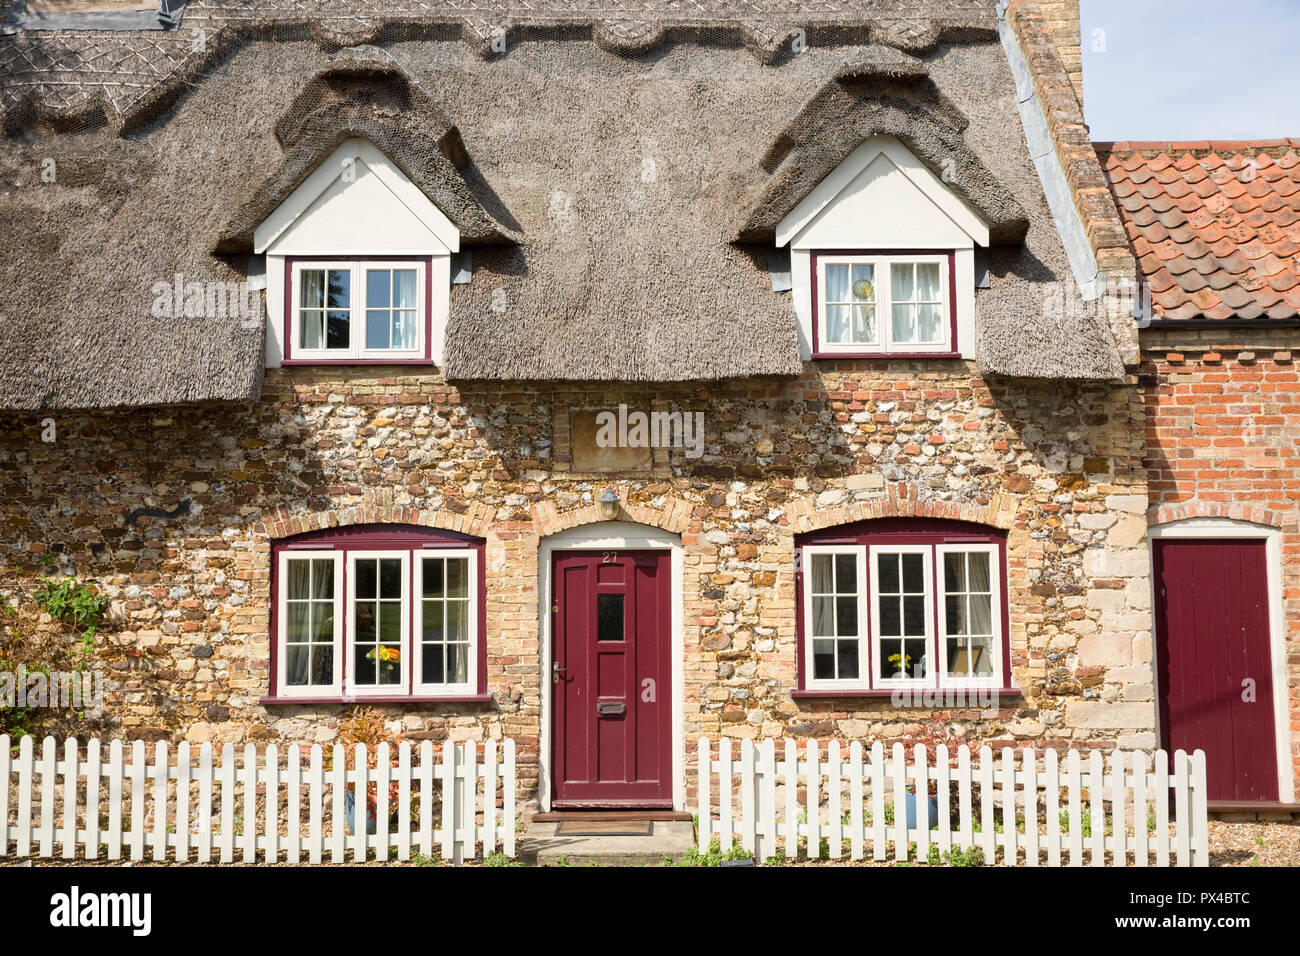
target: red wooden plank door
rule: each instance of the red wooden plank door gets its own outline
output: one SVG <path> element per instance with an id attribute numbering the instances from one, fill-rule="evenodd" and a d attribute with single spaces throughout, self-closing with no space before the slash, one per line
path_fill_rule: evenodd
<path id="1" fill-rule="evenodd" d="M 1257 540 L 1216 539 L 1156 539 L 1154 553 L 1156 588 L 1157 667 L 1162 745 L 1169 751 L 1202 749 L 1206 752 L 1208 799 L 1217 801 L 1278 800 L 1278 795 L 1265 543 Z"/>
<path id="2" fill-rule="evenodd" d="M 570 551 L 557 554 L 553 562 L 555 668 L 553 674 L 553 801 L 554 806 L 672 808 L 671 769 L 670 558 L 667 551 Z"/>

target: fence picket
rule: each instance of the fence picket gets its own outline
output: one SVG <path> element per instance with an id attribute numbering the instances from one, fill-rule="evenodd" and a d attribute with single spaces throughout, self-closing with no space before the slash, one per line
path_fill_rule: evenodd
<path id="1" fill-rule="evenodd" d="M 62 835 L 63 859 L 75 859 L 78 833 L 77 823 L 79 767 L 78 762 L 78 745 L 76 739 L 70 738 L 65 741 L 64 750 L 63 775 L 64 788 L 63 793 L 64 826 Z M 0 786 L 7 788 L 7 779 L 0 778 Z M 0 855 L 4 846 L 0 843 Z"/>
<path id="2" fill-rule="evenodd" d="M 399 746 L 398 755 L 398 809 L 397 859 L 404 862 L 409 860 L 411 843 L 410 834 L 411 808 L 410 786 L 411 778 L 411 745 L 409 741 L 402 741 Z"/>
<path id="3" fill-rule="evenodd" d="M 1206 756 L 1204 751 L 1197 749 L 1191 756 L 1191 783 L 1193 788 L 1191 798 L 1191 824 L 1193 830 L 1191 840 L 1191 862 L 1193 866 L 1203 867 L 1209 865 L 1208 840 L 1208 816 L 1206 782 Z"/>
<path id="4" fill-rule="evenodd" d="M 243 806 L 240 823 L 240 837 L 241 857 L 244 862 L 256 862 L 256 856 L 257 826 L 256 828 L 257 758 L 255 746 L 250 743 L 245 745 L 241 768 L 236 779 L 243 782 Z"/>
<path id="5" fill-rule="evenodd" d="M 797 746 L 793 740 L 787 738 L 785 742 L 784 759 L 785 805 L 784 823 L 785 829 L 785 854 L 794 859 L 798 854 L 799 833 L 798 812 L 798 761 Z"/>
<path id="6" fill-rule="evenodd" d="M 1048 866 L 1059 867 L 1061 863 L 1061 845 L 1059 795 L 1060 788 L 1059 755 L 1055 749 L 1047 749 L 1044 755 L 1046 844 Z"/>
<path id="7" fill-rule="evenodd" d="M 485 858 L 495 852 L 496 842 L 496 770 L 497 762 L 496 749 L 497 745 L 495 740 L 489 739 L 485 744 L 483 767 L 484 771 L 483 776 L 483 854 Z M 410 843 L 407 838 L 403 843 Z"/>
<path id="8" fill-rule="evenodd" d="M 709 848 L 712 818 L 711 783 L 712 775 L 711 760 L 711 741 L 706 737 L 699 737 L 697 744 L 697 809 L 699 850 L 702 854 L 707 853 Z"/>
<path id="9" fill-rule="evenodd" d="M 872 859 L 878 861 L 884 861 L 887 856 L 886 848 L 887 836 L 885 813 L 885 784 L 883 746 L 879 740 L 872 743 L 870 771 L 871 777 Z"/>
<path id="10" fill-rule="evenodd" d="M 301 863 L 302 831 L 301 808 L 301 750 L 297 743 L 290 745 L 286 757 L 285 780 L 286 802 L 286 835 L 284 843 L 287 864 L 296 864 Z"/>
<path id="11" fill-rule="evenodd" d="M 350 789 L 353 796 L 353 808 L 351 830 L 352 859 L 356 862 L 365 862 L 369 845 L 369 799 L 368 750 L 364 743 L 359 743 L 355 746 L 353 773 L 353 785 Z"/>
<path id="12" fill-rule="evenodd" d="M 155 861 L 166 860 L 168 847 L 167 825 L 168 821 L 168 789 L 170 760 L 166 741 L 157 741 L 155 745 L 155 782 L 153 796 L 154 828 L 153 839 L 153 857 Z"/>
<path id="13" fill-rule="evenodd" d="M 1003 828 L 1002 840 L 1003 846 L 1003 862 L 1008 865 L 1015 865 L 1017 861 L 1017 820 L 1015 795 L 1016 791 L 1015 782 L 1014 753 L 1010 747 L 1004 747 L 1001 753 L 1002 762 L 1001 786 L 1000 790 Z"/>
<path id="14" fill-rule="evenodd" d="M 236 770 L 234 747 L 232 743 L 227 743 L 222 746 L 219 774 L 220 780 L 219 857 L 221 863 L 233 862 L 234 838 L 234 815 Z"/>
<path id="15" fill-rule="evenodd" d="M 806 778 L 804 814 L 806 816 L 807 852 L 808 857 L 816 859 L 821 857 L 820 796 L 821 769 L 819 759 L 819 747 L 816 740 L 808 740 L 805 745 L 806 763 Z"/>
<path id="16" fill-rule="evenodd" d="M 985 862 L 994 864 L 996 850 L 994 818 L 994 776 L 993 755 L 990 747 L 985 746 L 980 748 L 980 759 L 977 774 L 980 785 L 980 819 L 981 827 L 979 844 L 982 850 Z"/>
<path id="17" fill-rule="evenodd" d="M 263 816 L 263 834 L 264 838 L 263 861 L 268 864 L 278 863 L 279 851 L 279 770 L 278 747 L 272 743 L 267 746 L 265 757 L 265 810 Z M 257 827 L 250 827 L 255 832 Z"/>
<path id="18" fill-rule="evenodd" d="M 1133 755 L 1134 776 L 1133 783 L 1134 831 L 1134 866 L 1139 867 L 1148 867 L 1147 799 L 1146 754 L 1137 751 Z"/>
<path id="19" fill-rule="evenodd" d="M 8 856 L 9 832 L 9 801 L 11 766 L 12 762 L 10 737 L 6 734 L 0 734 L 0 856 Z"/>
<path id="20" fill-rule="evenodd" d="M 461 818 L 458 828 L 458 838 L 461 842 L 463 857 L 474 858 L 476 854 L 476 834 L 475 830 L 477 778 L 477 745 L 475 741 L 466 741 L 458 755 L 458 778 L 461 795 L 459 802 Z"/>
<path id="21" fill-rule="evenodd" d="M 1127 864 L 1127 829 L 1125 819 L 1125 798 L 1126 794 L 1123 755 L 1116 751 L 1111 753 L 1112 787 L 1112 865 L 1121 867 Z"/>
<path id="22" fill-rule="evenodd" d="M 1169 761 L 1168 754 L 1161 748 L 1154 754 L 1154 799 L 1156 822 L 1155 848 L 1156 856 L 1156 867 L 1168 867 L 1170 843 L 1169 838 L 1169 804 L 1170 798 Z"/>
<path id="23" fill-rule="evenodd" d="M 829 859 L 839 859 L 842 855 L 842 807 L 841 784 L 841 762 L 840 741 L 832 740 L 828 746 L 827 767 L 827 780 L 829 811 L 827 832 Z"/>
<path id="24" fill-rule="evenodd" d="M 1089 754 L 1089 767 L 1088 786 L 1090 806 L 1090 861 L 1093 866 L 1104 866 L 1105 842 L 1104 814 L 1102 805 L 1104 788 L 1103 760 L 1100 751 L 1092 750 Z"/>
<path id="25" fill-rule="evenodd" d="M 513 738 L 506 738 L 503 790 L 503 817 L 505 829 L 505 842 L 504 851 L 507 857 L 513 858 L 515 854 L 516 819 L 515 814 L 515 743 Z"/>
<path id="26" fill-rule="evenodd" d="M 432 854 L 433 842 L 433 822 L 432 812 L 434 756 L 433 743 L 428 740 L 421 742 L 420 755 L 420 764 L 418 773 L 420 814 L 419 829 L 419 853 L 427 858 Z"/>
<path id="27" fill-rule="evenodd" d="M 330 786 L 332 809 L 331 819 L 330 854 L 331 862 L 340 863 L 344 861 L 346 850 L 346 804 L 347 772 L 345 748 L 340 744 L 335 744 L 332 751 Z M 365 806 L 363 801 L 361 809 L 363 815 Z M 364 815 L 360 818 L 364 825 Z"/>
<path id="28" fill-rule="evenodd" d="M 324 775 L 323 770 L 323 751 L 320 745 L 314 744 L 311 749 L 309 759 L 308 795 L 309 802 L 308 859 L 310 864 L 317 865 L 321 863 L 324 844 L 324 836 L 322 828 L 323 792 Z"/>
<path id="29" fill-rule="evenodd" d="M 1024 842 L 1026 858 L 1026 866 L 1037 867 L 1039 863 L 1038 812 L 1038 786 L 1036 758 L 1033 750 L 1026 748 L 1021 751 L 1025 781 L 1025 837 Z"/>
<path id="30" fill-rule="evenodd" d="M 122 752 L 122 740 L 115 740 L 110 743 L 108 768 L 109 788 L 107 858 L 111 860 L 118 860 L 121 856 L 122 830 L 121 826 L 123 769 Z"/>
<path id="31" fill-rule="evenodd" d="M 751 854 L 755 852 L 755 832 L 756 826 L 754 800 L 754 746 L 752 740 L 744 739 L 741 745 L 741 828 L 740 837 L 742 846 Z"/>
<path id="32" fill-rule="evenodd" d="M 42 752 L 40 768 L 41 778 L 41 801 L 39 817 L 38 842 L 38 852 L 41 857 L 48 858 L 53 855 L 54 829 L 54 800 L 56 789 L 57 757 L 56 742 L 52 736 L 46 736 L 42 743 Z"/>
<path id="33" fill-rule="evenodd" d="M 863 780 L 862 747 L 860 741 L 855 740 L 850 743 L 850 767 L 849 771 L 850 793 L 850 859 L 861 860 L 863 856 Z"/>
<path id="34" fill-rule="evenodd" d="M 962 744 L 958 750 L 958 766 L 957 770 L 958 780 L 959 826 L 957 837 L 958 846 L 965 850 L 974 846 L 971 792 L 973 783 L 970 761 L 970 751 L 968 746 Z"/>
<path id="35" fill-rule="evenodd" d="M 950 761 L 947 746 L 940 743 L 936 748 L 935 770 L 937 793 L 938 825 L 938 834 L 936 841 L 941 854 L 950 851 L 951 844 Z"/>
<path id="36" fill-rule="evenodd" d="M 188 863 L 190 835 L 190 812 L 189 807 L 191 791 L 191 747 L 189 742 L 181 742 L 177 747 L 175 860 L 179 863 Z"/>
<path id="37" fill-rule="evenodd" d="M 376 752 L 376 767 L 373 784 L 376 794 L 376 832 L 374 836 L 376 859 L 381 862 L 387 862 L 391 850 L 389 830 L 391 814 L 390 804 L 390 744 L 384 740 L 378 744 Z M 367 817 L 366 830 L 369 826 Z"/>
<path id="38" fill-rule="evenodd" d="M 909 831 L 906 818 L 906 768 L 902 743 L 894 742 L 892 749 L 892 778 L 894 825 L 894 855 L 896 861 L 904 862 L 908 859 L 909 845 Z"/>
<path id="39" fill-rule="evenodd" d="M 448 740 L 444 743 L 442 763 L 439 768 L 441 778 L 443 782 L 442 815 L 442 832 L 441 853 L 444 861 L 460 862 L 456 855 L 457 849 L 454 839 L 454 830 L 456 817 L 455 806 L 455 746 Z"/>
<path id="40" fill-rule="evenodd" d="M 774 741 L 769 738 L 760 744 L 760 760 L 764 769 L 759 782 L 759 837 L 756 848 L 756 858 L 761 861 L 774 856 L 778 844 L 776 822 L 776 755 Z"/>
<path id="41" fill-rule="evenodd" d="M 212 785 L 213 779 L 211 742 L 204 742 L 200 747 L 198 829 L 197 857 L 199 863 L 205 863 L 210 860 L 213 843 L 211 828 L 212 816 Z"/>
<path id="42" fill-rule="evenodd" d="M 1082 784 L 1080 755 L 1078 750 L 1072 749 L 1067 753 L 1067 791 L 1069 846 L 1069 865 L 1075 867 L 1083 865 L 1081 798 Z"/>
<path id="43" fill-rule="evenodd" d="M 1174 753 L 1175 781 L 1174 795 L 1175 803 L 1175 850 L 1177 865 L 1181 867 L 1189 865 L 1191 845 L 1189 819 L 1189 764 L 1186 753 L 1180 749 Z"/>
<path id="44" fill-rule="evenodd" d="M 719 744 L 718 771 L 721 805 L 720 804 L 719 831 L 720 846 L 724 853 L 733 845 L 732 795 L 734 786 L 732 776 L 731 745 L 730 738 L 723 738 Z"/>
<path id="45" fill-rule="evenodd" d="M 915 786 L 914 803 L 916 808 L 917 828 L 916 848 L 918 860 L 928 859 L 930 839 L 929 831 L 936 821 L 932 821 L 929 800 L 929 782 L 926 749 L 922 744 L 916 744 L 913 749 L 914 761 L 914 775 Z"/>

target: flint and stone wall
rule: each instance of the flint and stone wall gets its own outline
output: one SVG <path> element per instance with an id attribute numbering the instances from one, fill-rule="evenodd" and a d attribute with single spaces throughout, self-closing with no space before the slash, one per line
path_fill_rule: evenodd
<path id="1" fill-rule="evenodd" d="M 592 499 L 613 486 L 623 500 L 622 518 L 680 533 L 684 552 L 685 733 L 747 738 L 817 737 L 891 741 L 915 735 L 937 712 L 893 707 L 889 700 L 796 700 L 794 533 L 885 514 L 961 518 L 1007 529 L 1012 677 L 1025 696 L 994 709 L 937 711 L 951 733 L 975 744 L 1154 747 L 1142 399 L 1135 384 L 984 381 L 969 362 L 925 363 L 817 363 L 796 379 L 756 379 L 700 385 L 451 386 L 435 375 L 396 375 L 392 369 L 281 369 L 269 373 L 259 403 L 55 415 L 56 441 L 41 441 L 43 414 L 7 419 L 0 427 L 0 591 L 13 596 L 32 585 L 45 555 L 111 595 L 117 619 L 99 654 L 110 688 L 101 734 L 197 741 L 330 742 L 344 706 L 261 707 L 269 682 L 268 606 L 271 542 L 288 534 L 352 522 L 399 521 L 459 530 L 486 538 L 488 704 L 384 706 L 409 739 L 515 738 L 522 756 L 521 796 L 535 793 L 541 691 L 537 596 L 539 540 L 566 527 L 599 520 Z M 569 411 L 619 405 L 705 414 L 706 452 L 693 460 L 679 450 L 658 454 L 649 473 L 600 477 L 573 470 Z M 169 510 L 189 498 L 188 513 L 126 521 L 129 511 L 146 506 Z"/>

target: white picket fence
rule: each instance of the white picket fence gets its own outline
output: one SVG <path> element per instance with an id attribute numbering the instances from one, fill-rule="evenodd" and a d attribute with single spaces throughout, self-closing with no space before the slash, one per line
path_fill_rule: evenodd
<path id="1" fill-rule="evenodd" d="M 122 740 L 90 740 L 83 754 L 74 739 L 60 747 L 52 737 L 44 738 L 39 758 L 33 754 L 33 737 L 23 737 L 14 758 L 8 736 L 0 735 L 0 855 L 41 858 L 131 860 L 219 861 L 308 863 L 364 861 L 372 851 L 377 859 L 407 861 L 413 852 L 454 862 L 500 851 L 515 856 L 515 746 L 512 740 L 486 742 L 480 757 L 476 744 L 400 743 L 394 763 L 387 743 L 377 745 L 375 767 L 368 768 L 364 745 L 357 745 L 353 768 L 346 768 L 344 747 L 334 746 L 331 770 L 325 770 L 323 748 L 289 746 L 282 764 L 277 746 L 224 745 L 215 764 L 212 746 L 154 744 L 151 762 L 144 741 L 131 742 L 126 760 Z M 354 794 L 354 832 L 347 832 L 344 789 Z M 367 832 L 367 794 L 373 786 L 376 799 L 373 834 Z M 390 785 L 397 783 L 396 806 L 390 807 Z M 434 815 L 435 797 L 441 804 L 438 820 Z"/>
<path id="2" fill-rule="evenodd" d="M 1057 752 L 1002 749 L 999 760 L 988 746 L 979 750 L 977 764 L 966 746 L 959 747 L 954 764 L 946 747 L 937 747 L 932 767 L 923 746 L 916 745 L 909 763 L 902 743 L 894 743 L 889 759 L 878 741 L 865 754 L 861 743 L 831 741 L 824 754 L 816 741 L 807 742 L 800 756 L 794 741 L 787 740 L 780 758 L 773 741 L 743 741 L 738 759 L 733 759 L 730 740 L 722 739 L 715 754 L 709 738 L 698 739 L 698 835 L 702 853 L 717 839 L 724 850 L 738 842 L 761 861 L 776 855 L 842 858 L 877 860 L 906 860 L 914 843 L 915 859 L 926 860 L 933 845 L 943 852 L 981 847 L 985 864 L 993 864 L 1000 849 L 1002 864 L 1083 866 L 1086 849 L 1090 865 L 1170 866 L 1203 866 L 1209 862 L 1205 753 L 1174 753 L 1172 773 L 1166 752 L 1111 752 L 1107 762 L 1099 751 L 1068 751 L 1063 762 Z M 907 827 L 905 807 L 909 786 L 918 794 L 935 793 L 938 820 L 929 819 L 925 798 L 919 800 L 912 829 Z"/>

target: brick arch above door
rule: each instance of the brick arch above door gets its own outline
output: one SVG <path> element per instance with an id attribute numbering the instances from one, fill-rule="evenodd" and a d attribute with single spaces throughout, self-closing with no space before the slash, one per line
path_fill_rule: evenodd
<path id="1" fill-rule="evenodd" d="M 619 511 L 613 520 L 648 526 L 681 535 L 699 526 L 699 520 L 693 517 L 693 505 L 685 500 L 670 496 L 657 496 L 654 500 L 660 504 L 634 502 L 628 499 L 626 491 L 615 489 L 619 496 Z M 544 538 L 572 528 L 606 522 L 595 503 L 562 511 L 557 510 L 551 501 L 537 503 L 530 510 L 534 531 L 539 538 Z"/>
<path id="2" fill-rule="evenodd" d="M 1165 504 L 1148 509 L 1146 516 L 1148 525 L 1153 527 L 1192 518 L 1215 518 L 1247 522 L 1293 532 L 1300 530 L 1300 515 L 1241 503 L 1207 502 L 1190 500 L 1182 502 Z"/>

